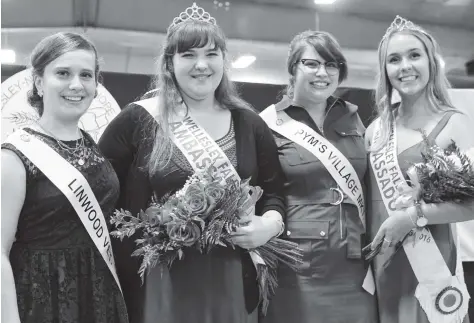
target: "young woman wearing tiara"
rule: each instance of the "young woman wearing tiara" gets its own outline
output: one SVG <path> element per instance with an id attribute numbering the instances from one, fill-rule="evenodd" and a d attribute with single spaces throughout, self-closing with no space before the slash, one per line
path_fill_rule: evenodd
<path id="1" fill-rule="evenodd" d="M 174 19 L 168 30 L 162 53 L 158 60 L 158 69 L 153 86 L 155 91 L 142 100 L 128 105 L 111 123 L 102 136 L 99 145 L 117 172 L 121 186 L 121 195 L 118 207 L 127 209 L 136 214 L 147 207 L 153 194 L 160 198 L 181 188 L 187 179 L 194 171 L 196 165 L 190 163 L 175 141 L 179 137 L 170 135 L 184 118 L 194 120 L 197 129 L 204 129 L 220 148 L 230 167 L 235 167 L 241 178 L 251 178 L 250 184 L 261 186 L 264 192 L 256 208 L 256 212 L 243 219 L 248 225 L 237 230 L 233 239 L 238 249 L 216 247 L 206 256 L 193 249 L 186 249 L 184 259 L 174 261 L 171 269 L 154 267 L 146 278 L 143 287 L 137 272 L 139 259 L 129 256 L 135 246 L 134 239 L 125 240 L 118 256 L 117 265 L 132 323 L 158 322 L 181 323 L 233 323 L 258 322 L 257 306 L 259 299 L 256 273 L 249 255 L 245 250 L 262 245 L 281 232 L 284 211 L 282 175 L 275 143 L 271 132 L 262 119 L 238 96 L 228 76 L 228 66 L 225 36 L 212 17 L 201 8 L 194 5 Z"/>
<path id="2" fill-rule="evenodd" d="M 451 104 L 447 91 L 449 84 L 444 74 L 438 44 L 432 36 L 411 22 L 397 16 L 382 39 L 378 48 L 380 71 L 376 92 L 376 100 L 379 117 L 369 127 L 366 133 L 366 142 L 370 151 L 369 161 L 371 165 L 369 174 L 370 180 L 368 200 L 369 228 L 373 239 L 372 250 L 381 243 L 381 253 L 375 257 L 374 264 L 380 319 L 380 323 L 425 323 L 466 322 L 467 305 L 469 300 L 456 247 L 456 235 L 451 229 L 451 223 L 473 219 L 474 203 L 417 203 L 403 210 L 397 210 L 394 206 L 397 190 L 404 181 L 407 169 L 415 163 L 422 162 L 422 151 L 426 145 L 422 138 L 422 131 L 426 133 L 429 141 L 445 148 L 453 141 L 463 150 L 474 146 L 474 136 L 470 135 L 472 125 L 468 123 L 466 117 Z M 401 102 L 393 105 L 392 101 L 395 90 L 400 95 Z M 415 234 L 400 243 L 413 228 Z"/>

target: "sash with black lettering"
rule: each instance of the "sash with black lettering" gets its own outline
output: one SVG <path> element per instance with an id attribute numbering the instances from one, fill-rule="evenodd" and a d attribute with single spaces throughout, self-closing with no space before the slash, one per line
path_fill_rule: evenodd
<path id="1" fill-rule="evenodd" d="M 415 295 L 431 323 L 461 323 L 467 314 L 468 309 L 469 295 L 464 280 L 462 266 L 459 254 L 457 255 L 456 272 L 453 277 L 431 233 L 428 228 L 411 230 L 410 238 L 405 240 L 403 247 L 415 275 L 418 281 L 418 285 L 415 291 Z M 390 131 L 388 143 L 379 151 L 370 153 L 370 162 L 385 206 L 389 216 L 396 210 L 394 204 L 397 197 L 397 186 L 406 182 L 398 162 L 396 125 L 392 124 Z M 372 141 L 372 145 L 377 145 L 381 138 L 381 123 L 379 118 L 375 125 Z"/>
<path id="2" fill-rule="evenodd" d="M 171 134 L 171 138 L 174 143 L 181 151 L 195 171 L 202 171 L 211 166 L 214 171 L 222 176 L 229 185 L 236 187 L 240 185 L 241 179 L 239 175 L 229 159 L 219 146 L 200 125 L 188 115 L 182 121 L 174 122 L 170 122 Z M 142 106 L 156 119 L 158 115 L 158 101 L 155 96 L 154 98 L 146 99 L 135 103 Z M 262 258 L 256 252 L 252 251 L 249 253 L 255 266 L 258 264 L 265 264 Z"/>
<path id="3" fill-rule="evenodd" d="M 365 229 L 366 224 L 365 213 L 365 199 L 361 183 L 355 170 L 349 160 L 331 143 L 325 138 L 306 125 L 293 119 L 283 111 L 276 111 L 275 105 L 271 105 L 259 114 L 262 118 L 272 130 L 278 133 L 306 149 L 316 157 L 325 167 L 341 189 L 351 200 L 358 210 L 359 216 L 362 223 Z M 375 291 L 375 285 L 371 270 L 369 268 L 362 287 L 368 292 L 373 295 Z"/>
<path id="4" fill-rule="evenodd" d="M 78 215 L 87 231 L 106 263 L 121 292 L 122 290 L 116 272 L 113 253 L 106 221 L 100 206 L 89 184 L 82 174 L 74 167 L 49 146 L 34 136 L 20 129 L 18 129 L 7 138 L 6 142 L 12 144 L 43 172 L 48 179 L 64 194 L 71 204 Z"/>
<path id="5" fill-rule="evenodd" d="M 181 151 L 195 171 L 203 171 L 210 167 L 224 178 L 229 185 L 238 186 L 241 180 L 239 175 L 226 155 L 214 140 L 209 136 L 205 130 L 201 127 L 188 115 L 181 121 L 169 123 L 171 134 L 171 138 L 173 142 Z M 158 109 L 158 100 L 155 96 L 154 98 L 146 99 L 134 103 L 143 106 L 156 120 Z"/>

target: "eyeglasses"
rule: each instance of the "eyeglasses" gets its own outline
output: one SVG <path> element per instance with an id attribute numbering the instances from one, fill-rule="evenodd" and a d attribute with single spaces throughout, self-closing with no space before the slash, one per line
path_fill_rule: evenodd
<path id="1" fill-rule="evenodd" d="M 339 71 L 340 67 L 338 67 L 344 63 L 330 62 L 321 63 L 320 61 L 313 59 L 301 59 L 300 62 L 306 67 L 312 70 L 317 71 L 320 69 L 321 65 L 324 65 L 325 67 L 326 72 L 330 75 L 336 75 Z"/>

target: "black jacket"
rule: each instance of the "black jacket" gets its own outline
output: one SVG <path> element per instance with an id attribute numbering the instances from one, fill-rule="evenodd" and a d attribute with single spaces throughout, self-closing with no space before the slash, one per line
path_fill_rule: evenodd
<path id="1" fill-rule="evenodd" d="M 121 189 L 120 197 L 117 208 L 124 208 L 136 215 L 140 209 L 145 209 L 150 201 L 152 191 L 147 171 L 147 156 L 151 151 L 154 134 L 152 130 L 154 121 L 147 111 L 139 105 L 132 103 L 123 109 L 119 115 L 109 124 L 99 141 L 99 146 L 103 153 L 111 162 L 119 178 Z M 277 148 L 271 131 L 262 119 L 254 111 L 240 109 L 236 109 L 231 111 L 235 131 L 237 162 L 237 170 L 241 178 L 251 178 L 251 185 L 257 185 L 263 188 L 264 194 L 257 205 L 257 214 L 262 214 L 269 210 L 275 210 L 284 215 L 285 211 L 283 192 L 283 175 L 277 153 Z M 122 243 L 115 241 L 114 252 L 116 256 L 116 264 L 131 322 L 140 322 L 144 294 L 138 273 L 139 259 L 130 256 L 135 246 L 133 239 L 125 239 Z M 249 313 L 256 308 L 259 296 L 256 280 L 256 272 L 248 253 L 242 252 L 242 261 L 246 307 Z"/>

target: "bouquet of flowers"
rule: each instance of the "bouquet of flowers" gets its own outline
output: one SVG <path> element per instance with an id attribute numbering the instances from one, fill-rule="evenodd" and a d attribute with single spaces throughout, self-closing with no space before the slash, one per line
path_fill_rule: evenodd
<path id="1" fill-rule="evenodd" d="M 404 183 L 398 186 L 398 196 L 395 202 L 395 207 L 399 210 L 407 208 L 420 201 L 427 203 L 434 203 L 449 202 L 462 203 L 474 198 L 474 147 L 464 152 L 461 151 L 454 141 L 445 149 L 433 144 L 428 140 L 427 136 L 423 133 L 423 139 L 426 145 L 426 148 L 422 155 L 423 162 L 414 164 L 407 171 L 407 184 Z M 382 242 L 373 251 L 366 256 L 366 260 L 370 260 L 379 252 Z M 402 241 L 398 243 L 397 250 L 401 247 L 405 239 L 410 236 L 409 232 Z"/>
<path id="2" fill-rule="evenodd" d="M 250 186 L 248 180 L 242 181 L 236 189 L 228 185 L 224 179 L 208 171 L 192 174 L 181 189 L 171 195 L 163 197 L 160 201 L 153 200 L 150 206 L 144 211 L 140 211 L 138 217 L 133 216 L 128 210 L 116 210 L 110 221 L 117 229 L 110 234 L 117 238 L 131 237 L 138 231 L 141 237 L 135 240 L 137 248 L 132 255 L 142 257 L 141 265 L 138 272 L 143 281 L 145 274 L 153 267 L 157 265 L 164 265 L 171 267 L 175 260 L 184 257 L 186 247 L 196 248 L 202 253 L 209 253 L 216 245 L 235 248 L 231 240 L 231 233 L 241 225 L 239 221 L 242 215 L 253 209 L 256 203 L 262 194 L 261 188 Z M 265 314 L 269 301 L 277 286 L 277 266 L 280 261 L 296 271 L 302 260 L 302 251 L 296 243 L 277 238 L 273 238 L 264 245 L 249 251 L 257 271 L 257 276 L 263 313 Z"/>
<path id="3" fill-rule="evenodd" d="M 396 201 L 396 205 L 398 209 L 406 208 L 421 200 L 426 203 L 431 203 L 452 202 L 461 203 L 474 198 L 474 147 L 463 153 L 453 141 L 445 150 L 435 144 L 431 144 L 423 133 L 423 138 L 426 144 L 426 149 L 422 154 L 423 162 L 415 164 L 407 170 L 408 186 L 399 187 L 400 194 Z"/>

